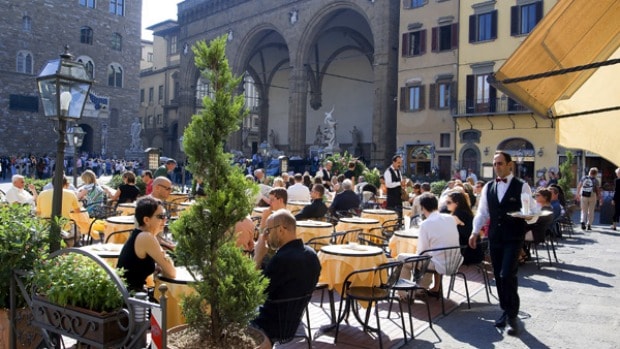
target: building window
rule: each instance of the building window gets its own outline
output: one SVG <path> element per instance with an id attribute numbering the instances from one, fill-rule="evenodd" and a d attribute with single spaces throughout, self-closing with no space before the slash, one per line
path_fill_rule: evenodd
<path id="1" fill-rule="evenodd" d="M 163 101 L 164 97 L 164 87 L 163 85 L 159 85 L 158 88 L 158 99 L 160 102 Z"/>
<path id="2" fill-rule="evenodd" d="M 416 56 L 424 54 L 426 51 L 426 30 L 421 30 L 419 31 L 404 33 L 402 37 L 402 55 L 406 57 L 411 56 Z"/>
<path id="3" fill-rule="evenodd" d="M 148 52 L 147 55 L 147 62 L 153 62 L 154 55 L 153 52 Z"/>
<path id="4" fill-rule="evenodd" d="M 496 89 L 488 83 L 488 78 L 491 73 L 486 74 L 470 75 L 467 76 L 466 85 L 466 103 L 467 113 L 487 113 L 496 111 Z"/>
<path id="5" fill-rule="evenodd" d="M 32 26 L 32 22 L 31 17 L 27 16 L 23 16 L 22 21 L 22 30 L 25 32 L 31 32 Z"/>
<path id="6" fill-rule="evenodd" d="M 110 0 L 109 9 L 110 14 L 115 14 L 120 16 L 124 16 L 124 0 Z"/>
<path id="7" fill-rule="evenodd" d="M 425 5 L 428 1 L 429 0 L 404 0 L 403 3 L 405 9 L 408 9 L 421 7 Z"/>
<path id="8" fill-rule="evenodd" d="M 543 14 L 543 2 L 541 1 L 536 2 L 524 5 L 516 6 L 511 7 L 511 35 L 514 36 L 526 34 L 530 33 L 536 25 L 542 18 Z"/>
<path id="9" fill-rule="evenodd" d="M 29 96 L 13 94 L 10 94 L 9 99 L 9 110 L 17 110 L 29 112 L 38 112 L 38 107 L 39 103 L 38 101 L 38 97 L 34 96 Z"/>
<path id="10" fill-rule="evenodd" d="M 162 114 L 158 114 L 156 118 L 156 125 L 161 127 L 162 126 L 164 125 L 163 119 L 163 115 Z"/>
<path id="11" fill-rule="evenodd" d="M 154 99 L 154 87 L 150 87 L 149 90 L 149 104 L 152 104 Z"/>
<path id="12" fill-rule="evenodd" d="M 16 62 L 16 70 L 18 73 L 33 74 L 33 56 L 30 52 L 26 51 L 20 51 L 17 53 Z"/>
<path id="13" fill-rule="evenodd" d="M 409 86 L 401 88 L 401 96 L 400 111 L 410 112 L 417 111 L 424 109 L 424 85 L 417 85 L 415 86 Z"/>
<path id="14" fill-rule="evenodd" d="M 82 6 L 84 6 L 90 8 L 95 8 L 95 0 L 79 0 L 79 4 Z"/>
<path id="15" fill-rule="evenodd" d="M 495 10 L 490 12 L 478 14 L 471 15 L 469 19 L 469 43 L 487 41 L 492 40 L 497 38 L 497 10 Z"/>
<path id="16" fill-rule="evenodd" d="M 93 32 L 92 28 L 85 26 L 80 29 L 80 43 L 92 45 L 93 43 Z"/>
<path id="17" fill-rule="evenodd" d="M 456 87 L 454 82 L 450 81 L 442 81 L 430 85 L 429 98 L 429 108 L 434 109 L 449 109 L 452 105 L 452 101 L 456 99 L 455 93 Z"/>
<path id="18" fill-rule="evenodd" d="M 90 57 L 86 56 L 81 56 L 77 58 L 77 61 L 81 63 L 85 66 L 85 68 L 91 79 L 94 79 L 95 76 L 94 73 L 95 72 L 93 60 Z"/>
<path id="19" fill-rule="evenodd" d="M 450 145 L 451 140 L 450 133 L 441 133 L 440 136 L 440 147 L 443 148 L 448 148 L 452 145 Z"/>
<path id="20" fill-rule="evenodd" d="M 111 43 L 111 47 L 113 50 L 120 51 L 122 50 L 122 36 L 118 33 L 114 33 L 112 34 Z"/>
<path id="21" fill-rule="evenodd" d="M 432 52 L 438 52 L 452 50 L 458 48 L 458 23 L 453 23 L 451 24 L 432 28 Z"/>
<path id="22" fill-rule="evenodd" d="M 212 99 L 214 98 L 214 92 L 211 87 L 209 82 L 207 80 L 203 80 L 203 78 L 199 78 L 196 85 L 196 96 L 197 102 L 199 106 L 202 106 L 202 99 L 207 96 Z"/>
<path id="23" fill-rule="evenodd" d="M 177 52 L 177 43 L 178 39 L 176 35 L 174 35 L 170 37 L 169 46 L 169 54 L 176 54 Z"/>
<path id="24" fill-rule="evenodd" d="M 122 87 L 123 73 L 123 68 L 119 65 L 115 63 L 112 63 L 108 68 L 108 86 L 118 87 Z"/>
<path id="25" fill-rule="evenodd" d="M 145 102 L 145 91 L 146 90 L 142 89 L 140 91 L 140 102 L 143 103 Z"/>

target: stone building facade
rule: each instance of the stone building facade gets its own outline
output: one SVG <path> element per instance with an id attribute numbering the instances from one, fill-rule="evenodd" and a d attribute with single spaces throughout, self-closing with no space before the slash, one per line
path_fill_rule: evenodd
<path id="1" fill-rule="evenodd" d="M 67 45 L 74 58 L 84 63 L 92 71 L 94 82 L 83 116 L 77 123 L 87 132 L 81 151 L 108 157 L 123 157 L 131 142 L 130 125 L 138 115 L 139 95 L 140 33 L 142 0 L 119 1 L 65 0 L 9 0 L 0 2 L 1 29 L 0 34 L 0 155 L 45 154 L 55 154 L 57 134 L 54 129 L 58 124 L 45 118 L 37 91 L 36 78 L 41 69 L 48 60 L 57 59 Z"/>
<path id="2" fill-rule="evenodd" d="M 256 152 L 259 145 L 267 143 L 290 156 L 307 156 L 312 146 L 324 145 L 319 132 L 326 125 L 327 113 L 333 110 L 332 115 L 336 122 L 336 136 L 341 151 L 352 150 L 372 165 L 385 166 L 396 151 L 396 95 L 399 0 L 370 1 L 366 0 L 304 0 L 290 1 L 254 0 L 186 0 L 178 5 L 179 34 L 176 45 L 180 53 L 179 132 L 189 123 L 191 116 L 199 110 L 201 97 L 209 93 L 208 81 L 202 81 L 193 61 L 192 45 L 196 42 L 226 35 L 228 39 L 227 51 L 234 73 L 246 76 L 245 93 L 251 88 L 256 103 L 252 104 L 250 119 L 227 143 L 229 150 L 239 150 L 248 155 Z M 351 149 L 354 136 L 359 149 Z"/>

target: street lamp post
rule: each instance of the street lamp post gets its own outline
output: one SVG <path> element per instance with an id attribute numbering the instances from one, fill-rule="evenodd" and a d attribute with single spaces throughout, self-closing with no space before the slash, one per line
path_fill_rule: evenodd
<path id="1" fill-rule="evenodd" d="M 186 191 L 186 168 L 185 170 L 186 162 L 186 155 L 184 154 L 183 157 L 181 164 L 182 182 L 182 192 L 185 193 Z M 184 146 L 183 143 L 184 136 L 181 136 L 178 141 L 179 141 L 179 148 L 182 153 L 184 153 Z"/>
<path id="2" fill-rule="evenodd" d="M 77 165 L 77 158 L 79 155 L 79 150 L 83 143 L 84 138 L 86 133 L 79 125 L 75 125 L 70 127 L 67 131 L 67 141 L 70 147 L 74 148 L 73 157 L 73 184 L 76 189 L 77 187 L 77 178 L 78 174 Z"/>
<path id="3" fill-rule="evenodd" d="M 57 221 L 61 215 L 64 169 L 65 141 L 67 119 L 78 120 L 81 116 L 92 82 L 83 64 L 73 61 L 73 57 L 68 51 L 68 47 L 65 47 L 65 52 L 57 59 L 48 61 L 37 77 L 38 90 L 43 106 L 45 116 L 54 120 L 58 120 L 58 128 L 57 151 L 53 182 L 53 190 L 50 239 L 50 251 L 60 250 L 61 234 L 61 228 Z"/>

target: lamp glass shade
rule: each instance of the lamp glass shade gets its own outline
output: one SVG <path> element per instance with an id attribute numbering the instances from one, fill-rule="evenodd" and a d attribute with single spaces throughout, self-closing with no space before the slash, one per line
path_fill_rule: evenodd
<path id="1" fill-rule="evenodd" d="M 45 115 L 50 118 L 55 118 L 62 117 L 72 119 L 80 119 L 92 83 L 83 64 L 63 58 L 54 60 L 48 61 L 37 78 L 38 88 Z M 61 96 L 63 102 L 69 104 L 65 106 L 61 105 Z"/>
<path id="2" fill-rule="evenodd" d="M 86 134 L 86 133 L 80 126 L 76 125 L 69 127 L 69 128 L 66 133 L 67 139 L 69 146 L 78 148 L 82 146 L 84 138 Z"/>

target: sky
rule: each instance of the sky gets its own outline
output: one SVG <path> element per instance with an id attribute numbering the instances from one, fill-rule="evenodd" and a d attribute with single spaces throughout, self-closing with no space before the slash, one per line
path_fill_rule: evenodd
<path id="1" fill-rule="evenodd" d="M 146 30 L 146 28 L 154 24 L 170 19 L 177 20 L 177 4 L 183 1 L 181 0 L 143 0 L 142 7 L 142 31 L 141 38 L 146 40 L 153 41 L 152 33 L 150 30 Z"/>

